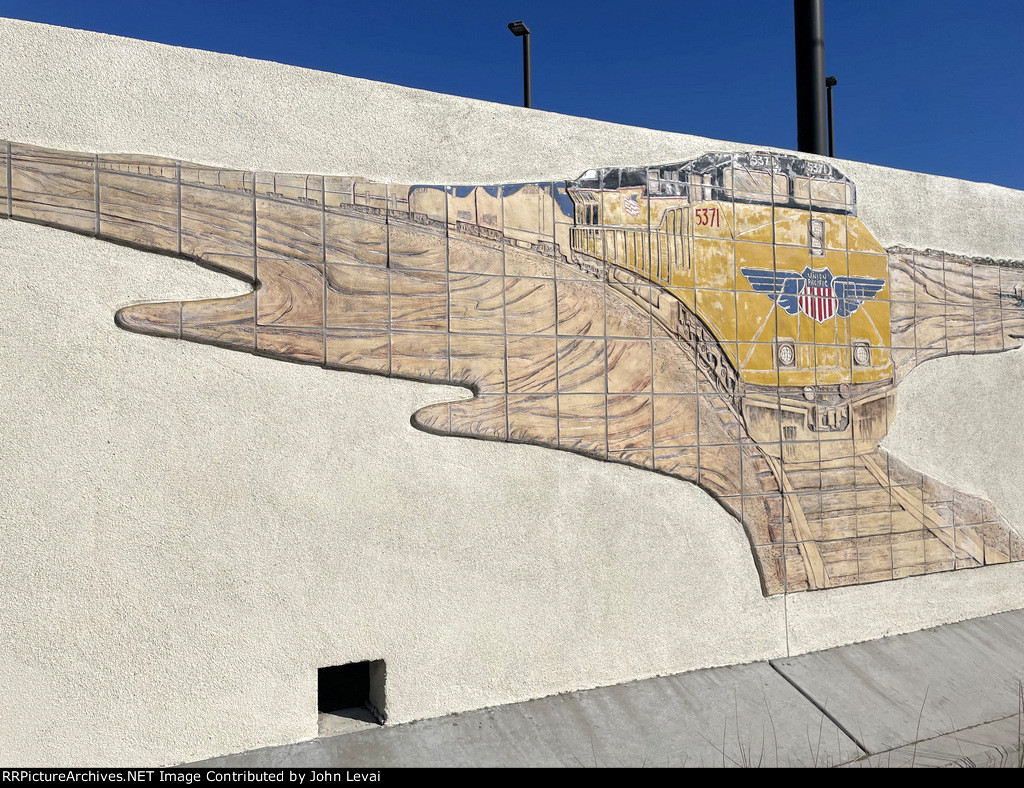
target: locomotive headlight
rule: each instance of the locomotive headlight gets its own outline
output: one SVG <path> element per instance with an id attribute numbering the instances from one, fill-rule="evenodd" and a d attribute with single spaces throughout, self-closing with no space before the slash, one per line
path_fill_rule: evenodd
<path id="1" fill-rule="evenodd" d="M 853 360 L 855 365 L 860 366 L 869 366 L 871 359 L 870 348 L 867 344 L 859 343 L 854 346 L 853 351 Z"/>
<path id="2" fill-rule="evenodd" d="M 795 350 L 793 345 L 789 343 L 779 343 L 777 352 L 779 364 L 780 366 L 789 367 L 794 365 L 795 359 Z"/>

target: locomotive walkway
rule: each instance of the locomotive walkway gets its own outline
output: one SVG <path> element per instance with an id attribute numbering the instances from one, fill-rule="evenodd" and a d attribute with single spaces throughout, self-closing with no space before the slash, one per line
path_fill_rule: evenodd
<path id="1" fill-rule="evenodd" d="M 360 729 L 298 743 L 217 758 L 196 765 L 220 767 L 556 766 L 575 767 L 786 766 L 1020 766 L 1024 757 L 1024 657 L 1024 609 L 791 658 L 661 677 L 394 726 L 348 723 Z"/>

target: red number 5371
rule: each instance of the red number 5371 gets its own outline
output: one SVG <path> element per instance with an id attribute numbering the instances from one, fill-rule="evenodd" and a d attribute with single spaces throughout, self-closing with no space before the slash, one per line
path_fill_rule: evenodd
<path id="1" fill-rule="evenodd" d="M 717 206 L 710 208 L 700 208 L 694 210 L 697 226 L 705 226 L 720 227 L 720 210 Z"/>

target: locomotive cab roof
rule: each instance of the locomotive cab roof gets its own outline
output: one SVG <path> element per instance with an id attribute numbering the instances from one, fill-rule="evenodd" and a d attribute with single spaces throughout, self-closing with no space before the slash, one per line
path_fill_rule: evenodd
<path id="1" fill-rule="evenodd" d="M 798 157 L 765 152 L 710 153 L 689 161 L 646 168 L 605 168 L 588 170 L 577 179 L 566 184 L 570 191 L 617 191 L 623 189 L 645 188 L 650 198 L 680 198 L 692 201 L 711 200 L 734 201 L 740 203 L 768 204 L 826 212 L 856 215 L 856 192 L 853 182 L 828 162 L 804 160 Z"/>

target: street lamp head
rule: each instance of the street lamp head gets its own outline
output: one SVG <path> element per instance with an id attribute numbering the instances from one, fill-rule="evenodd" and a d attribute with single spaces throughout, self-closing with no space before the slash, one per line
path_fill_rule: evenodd
<path id="1" fill-rule="evenodd" d="M 828 76 L 825 81 L 826 87 L 832 87 L 837 85 L 839 80 L 834 76 Z"/>
<path id="2" fill-rule="evenodd" d="M 509 30 L 517 37 L 531 34 L 529 28 L 520 20 L 509 23 L 508 26 Z"/>

